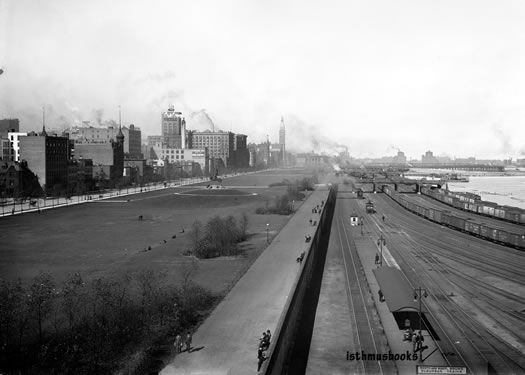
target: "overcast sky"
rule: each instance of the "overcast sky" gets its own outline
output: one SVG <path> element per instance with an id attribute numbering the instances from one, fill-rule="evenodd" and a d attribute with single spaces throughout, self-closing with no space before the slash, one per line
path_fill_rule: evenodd
<path id="1" fill-rule="evenodd" d="M 426 150 L 457 157 L 500 158 L 525 154 L 525 1 L 398 0 L 368 1 L 208 0 L 171 1 L 53 0 L 0 0 L 0 65 L 6 70 L 0 78 L 0 117 L 19 117 L 24 130 L 41 128 L 41 107 L 46 104 L 48 127 L 61 127 L 84 120 L 99 121 L 117 120 L 121 104 L 123 124 L 133 123 L 141 127 L 144 135 L 160 134 L 160 113 L 171 102 L 185 114 L 191 128 L 202 130 L 209 127 L 200 109 L 205 109 L 218 128 L 248 134 L 249 141 L 276 140 L 281 116 L 285 118 L 289 148 L 304 151 L 316 148 L 333 149 L 336 144 L 348 145 L 351 155 L 359 157 L 393 155 L 398 147 L 409 156 L 419 158 Z"/>

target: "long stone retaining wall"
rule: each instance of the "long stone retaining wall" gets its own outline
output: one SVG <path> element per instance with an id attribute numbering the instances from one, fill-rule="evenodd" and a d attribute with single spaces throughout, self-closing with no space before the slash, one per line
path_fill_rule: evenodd
<path id="1" fill-rule="evenodd" d="M 282 374 L 289 373 L 293 360 L 293 356 L 302 355 L 307 355 L 313 325 L 309 324 L 309 317 L 305 316 L 312 306 L 314 312 L 317 305 L 327 247 L 327 238 L 330 232 L 332 218 L 334 213 L 336 199 L 337 187 L 331 186 L 327 199 L 320 216 L 318 226 L 303 260 L 302 269 L 295 280 L 292 291 L 289 295 L 275 331 L 269 352 L 271 357 L 263 364 L 262 373 L 267 374 Z M 306 348 L 303 342 L 299 343 L 298 336 L 308 336 Z M 306 364 L 306 357 L 304 361 L 297 361 Z"/>

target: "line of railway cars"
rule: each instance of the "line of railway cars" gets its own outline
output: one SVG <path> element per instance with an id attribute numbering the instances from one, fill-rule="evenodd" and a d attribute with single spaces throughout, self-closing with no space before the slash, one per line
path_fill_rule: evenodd
<path id="1" fill-rule="evenodd" d="M 422 186 L 420 190 L 422 194 L 426 195 L 451 206 L 462 210 L 479 214 L 518 224 L 525 224 L 525 210 L 519 208 L 507 206 L 501 206 L 491 202 L 482 201 L 478 195 L 468 193 L 452 192 L 447 190 L 427 187 Z"/>
<path id="2" fill-rule="evenodd" d="M 403 207 L 417 214 L 426 218 L 431 221 L 486 239 L 509 246 L 517 248 L 522 250 L 525 249 L 525 227 L 522 233 L 514 233 L 491 227 L 490 225 L 477 223 L 470 220 L 461 218 L 456 216 L 449 211 L 443 211 L 421 206 L 407 199 L 402 195 L 397 193 L 394 189 L 388 186 L 383 186 L 383 191 L 395 201 Z"/>

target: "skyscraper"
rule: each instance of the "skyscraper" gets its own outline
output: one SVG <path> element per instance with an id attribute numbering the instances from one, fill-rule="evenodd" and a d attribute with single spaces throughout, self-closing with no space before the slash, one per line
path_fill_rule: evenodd
<path id="1" fill-rule="evenodd" d="M 176 112 L 173 105 L 171 104 L 166 112 L 162 112 L 161 116 L 162 128 L 162 134 L 164 143 L 170 148 L 184 149 L 186 142 L 185 138 L 186 136 L 186 125 L 185 120 L 181 112 Z"/>
<path id="2" fill-rule="evenodd" d="M 283 117 L 281 117 L 281 121 L 279 133 L 279 143 L 281 151 L 281 160 L 282 164 L 286 164 L 286 144 L 285 139 L 286 135 L 286 131 Z"/>

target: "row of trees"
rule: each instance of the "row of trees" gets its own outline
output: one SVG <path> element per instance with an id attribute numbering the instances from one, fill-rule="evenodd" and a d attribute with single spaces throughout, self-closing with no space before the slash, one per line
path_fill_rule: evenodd
<path id="1" fill-rule="evenodd" d="M 291 182 L 287 180 L 284 180 L 280 183 L 275 183 L 269 186 L 287 186 L 287 190 L 286 193 L 276 198 L 271 202 L 267 201 L 265 207 L 259 207 L 255 210 L 257 214 L 273 214 L 288 215 L 293 213 L 295 209 L 294 205 L 294 201 L 298 201 L 303 200 L 305 196 L 301 191 L 309 191 L 314 190 L 315 184 L 319 182 L 316 175 L 314 176 L 305 178 Z"/>
<path id="2" fill-rule="evenodd" d="M 165 283 L 165 275 L 147 269 L 133 274 L 124 274 L 117 278 L 101 278 L 86 282 L 79 273 L 72 274 L 61 284 L 57 286 L 51 274 L 42 273 L 26 287 L 19 281 L 0 281 L 0 370 L 8 372 L 39 373 L 108 373 L 120 368 L 122 357 L 138 347 L 145 348 L 163 338 L 172 337 L 197 323 L 201 313 L 212 306 L 214 299 L 209 292 L 193 284 L 190 279 L 192 271 L 190 267 L 184 274 L 184 280 L 178 288 Z"/>
<path id="3" fill-rule="evenodd" d="M 289 190 L 300 191 L 314 191 L 315 186 L 318 182 L 318 178 L 316 174 L 311 177 L 306 177 L 302 179 L 298 180 L 292 181 L 285 179 L 280 182 L 272 183 L 269 185 L 270 187 L 279 186 L 287 186 Z"/>
<path id="4" fill-rule="evenodd" d="M 247 214 L 244 212 L 238 220 L 232 215 L 223 218 L 218 216 L 212 217 L 205 225 L 197 219 L 192 225 L 191 233 L 192 245 L 191 253 L 200 258 L 209 258 L 221 256 L 238 255 L 240 250 L 238 244 L 246 239 L 248 235 L 247 231 L 249 222 Z"/>

